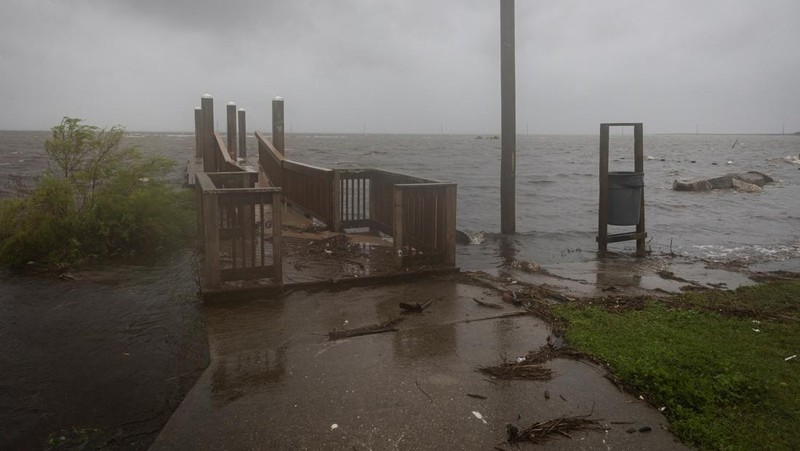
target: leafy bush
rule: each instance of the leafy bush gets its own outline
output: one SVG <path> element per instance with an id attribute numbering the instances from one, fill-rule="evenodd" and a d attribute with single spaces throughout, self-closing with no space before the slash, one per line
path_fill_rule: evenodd
<path id="1" fill-rule="evenodd" d="M 59 267 L 103 257 L 141 255 L 182 243 L 194 233 L 193 193 L 170 186 L 163 178 L 172 170 L 173 162 L 161 156 L 143 156 L 135 147 L 122 147 L 123 127 L 104 129 L 82 124 L 80 119 L 65 117 L 59 125 L 52 128 L 52 137 L 45 142 L 50 167 L 32 189 L 20 193 L 20 197 L 0 200 L 0 264 L 12 267 L 20 267 L 31 262 L 48 267 Z"/>

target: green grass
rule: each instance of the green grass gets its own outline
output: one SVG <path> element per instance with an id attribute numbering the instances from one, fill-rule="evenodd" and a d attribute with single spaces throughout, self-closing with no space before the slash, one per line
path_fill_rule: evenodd
<path id="1" fill-rule="evenodd" d="M 777 282 L 725 292 L 720 291 L 684 294 L 666 302 L 648 301 L 642 309 L 611 313 L 602 305 L 564 305 L 556 308 L 555 313 L 568 322 L 566 337 L 569 344 L 608 363 L 622 381 L 641 393 L 655 406 L 664 407 L 672 431 L 686 443 L 708 449 L 800 449 L 800 359 L 785 361 L 786 357 L 800 353 L 800 280 L 785 282 Z"/>

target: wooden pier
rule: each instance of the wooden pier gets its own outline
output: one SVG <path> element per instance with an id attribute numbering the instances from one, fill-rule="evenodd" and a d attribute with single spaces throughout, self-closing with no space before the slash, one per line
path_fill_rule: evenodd
<path id="1" fill-rule="evenodd" d="M 202 256 L 200 267 L 201 292 L 205 300 L 274 295 L 291 289 L 318 286 L 361 284 L 414 276 L 424 273 L 457 270 L 455 258 L 456 185 L 371 168 L 327 169 L 287 159 L 283 133 L 283 98 L 273 100 L 272 138 L 255 132 L 258 149 L 257 159 L 238 158 L 236 144 L 243 152 L 245 111 L 231 103 L 227 105 L 227 140 L 213 130 L 213 100 L 209 95 L 202 97 L 202 107 L 195 110 L 196 140 L 195 158 L 188 162 L 187 181 L 196 187 L 198 226 Z"/>

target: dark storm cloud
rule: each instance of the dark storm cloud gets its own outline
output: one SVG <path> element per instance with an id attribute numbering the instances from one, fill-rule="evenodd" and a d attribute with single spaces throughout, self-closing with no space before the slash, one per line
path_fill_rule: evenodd
<path id="1" fill-rule="evenodd" d="M 287 119 L 297 131 L 360 131 L 364 125 L 373 132 L 450 132 L 495 133 L 499 127 L 499 2 L 490 0 L 389 2 L 365 0 L 299 1 L 79 0 L 68 2 L 37 0 L 7 0 L 0 4 L 0 96 L 6 106 L 0 113 L 0 128 L 48 128 L 63 115 L 81 116 L 101 125 L 122 123 L 133 129 L 192 129 L 192 110 L 203 93 L 212 92 L 219 107 L 231 100 L 248 109 L 251 123 L 267 128 L 270 98 L 280 94 L 287 100 Z M 800 38 L 800 3 L 788 0 L 756 1 L 566 1 L 552 2 L 517 1 L 517 97 L 519 130 L 539 133 L 594 132 L 599 121 L 645 121 L 649 132 L 705 131 L 714 132 L 777 131 L 784 122 L 789 130 L 800 129 L 799 96 L 794 76 L 800 69 L 793 47 Z"/>

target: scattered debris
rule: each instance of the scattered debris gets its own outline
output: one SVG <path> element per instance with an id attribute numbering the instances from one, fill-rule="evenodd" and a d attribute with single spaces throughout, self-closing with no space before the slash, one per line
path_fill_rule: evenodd
<path id="1" fill-rule="evenodd" d="M 487 399 L 487 397 L 482 395 L 470 393 L 465 394 L 469 397 L 483 400 Z"/>
<path id="2" fill-rule="evenodd" d="M 429 307 L 434 300 L 430 299 L 425 302 L 421 304 L 419 303 L 410 304 L 402 302 L 399 303 L 399 307 L 403 310 L 402 314 L 411 313 L 422 313 L 425 309 Z"/>
<path id="3" fill-rule="evenodd" d="M 534 262 L 521 261 L 517 260 L 513 260 L 509 266 L 512 268 L 521 270 L 525 272 L 532 273 L 538 272 L 542 271 L 542 267 L 538 264 Z"/>
<path id="4" fill-rule="evenodd" d="M 486 307 L 496 309 L 502 309 L 503 307 L 502 305 L 486 302 L 479 300 L 478 299 L 473 297 L 472 299 L 479 305 L 483 307 Z"/>
<path id="5" fill-rule="evenodd" d="M 480 420 L 485 424 L 488 424 L 486 420 L 480 412 L 476 411 L 472 411 L 473 416 Z"/>
<path id="6" fill-rule="evenodd" d="M 339 428 L 338 424 L 334 423 L 330 426 L 330 430 L 334 430 Z"/>
<path id="7" fill-rule="evenodd" d="M 644 426 L 640 428 L 639 427 L 638 432 L 642 433 L 651 432 L 652 430 L 652 428 L 648 426 Z"/>
<path id="8" fill-rule="evenodd" d="M 502 298 L 503 302 L 509 303 L 513 305 L 518 306 L 522 305 L 522 301 L 520 301 L 517 297 L 516 293 L 512 291 L 504 291 L 502 294 Z"/>
<path id="9" fill-rule="evenodd" d="M 520 363 L 504 360 L 501 364 L 493 366 L 488 366 L 480 367 L 478 370 L 495 378 L 510 380 L 514 379 L 537 380 L 544 381 L 552 379 L 553 375 L 551 369 L 542 366 L 538 364 L 531 364 L 524 361 Z"/>
<path id="10" fill-rule="evenodd" d="M 375 334 L 387 332 L 393 332 L 399 330 L 393 326 L 402 321 L 402 318 L 396 318 L 380 324 L 360 327 L 355 329 L 345 330 L 334 330 L 328 333 L 329 340 L 333 341 L 339 339 L 365 335 Z"/>
<path id="11" fill-rule="evenodd" d="M 545 400 L 546 399 L 550 399 L 550 396 L 549 391 L 545 390 L 544 393 Z"/>
<path id="12" fill-rule="evenodd" d="M 580 415 L 582 416 L 563 417 L 551 420 L 535 423 L 529 427 L 519 430 L 511 424 L 507 429 L 508 436 L 506 440 L 511 444 L 522 442 L 541 443 L 551 439 L 553 435 L 559 434 L 571 438 L 570 432 L 582 430 L 607 430 L 596 419 L 587 418 L 591 415 Z"/>
<path id="13" fill-rule="evenodd" d="M 789 361 L 794 359 L 798 357 L 797 356 L 796 354 L 794 355 L 789 356 L 784 359 L 785 361 Z"/>

